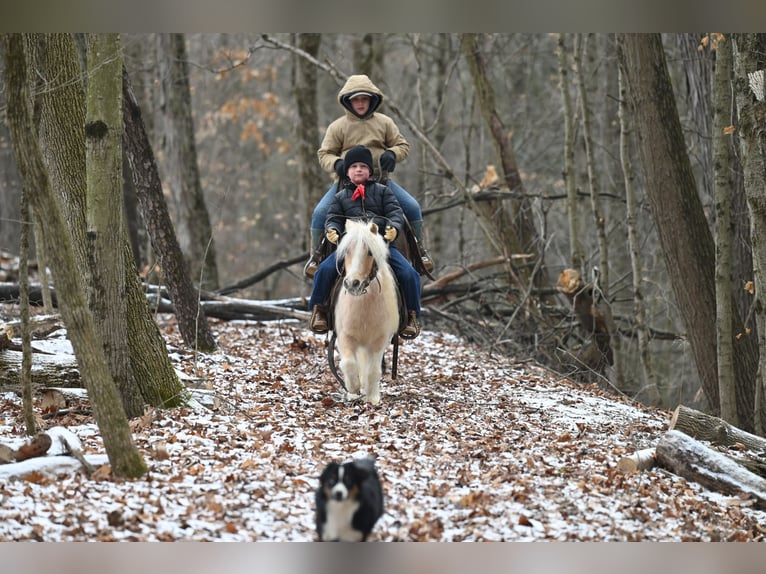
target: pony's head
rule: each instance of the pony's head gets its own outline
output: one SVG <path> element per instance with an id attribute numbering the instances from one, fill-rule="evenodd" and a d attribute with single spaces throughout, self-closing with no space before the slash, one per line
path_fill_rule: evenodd
<path id="1" fill-rule="evenodd" d="M 363 295 L 372 281 L 376 278 L 379 271 L 384 272 L 387 268 L 388 247 L 383 237 L 379 234 L 377 225 L 373 222 L 358 221 L 350 219 L 346 221 L 345 232 L 338 246 L 336 259 L 343 262 L 344 287 L 350 295 Z"/>

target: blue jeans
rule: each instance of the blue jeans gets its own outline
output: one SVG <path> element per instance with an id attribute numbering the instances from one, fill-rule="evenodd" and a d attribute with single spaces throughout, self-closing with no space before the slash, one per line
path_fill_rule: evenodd
<path id="1" fill-rule="evenodd" d="M 406 217 L 411 224 L 422 221 L 423 218 L 421 208 L 417 200 L 412 196 L 403 188 L 391 179 L 387 179 L 387 184 L 394 194 L 399 202 Z M 318 203 L 313 212 L 311 224 L 312 229 L 324 230 L 325 223 L 327 212 L 335 194 L 338 190 L 337 183 L 334 183 Z"/>
<path id="2" fill-rule="evenodd" d="M 406 306 L 408 311 L 416 310 L 416 315 L 420 318 L 420 293 L 421 287 L 419 275 L 403 255 L 394 246 L 389 246 L 389 255 L 388 262 L 392 269 L 399 284 L 402 288 Z M 326 304 L 333 285 L 338 275 L 336 264 L 336 251 L 333 251 L 319 266 L 314 276 L 312 293 L 308 305 L 309 311 L 313 310 L 315 304 Z"/>

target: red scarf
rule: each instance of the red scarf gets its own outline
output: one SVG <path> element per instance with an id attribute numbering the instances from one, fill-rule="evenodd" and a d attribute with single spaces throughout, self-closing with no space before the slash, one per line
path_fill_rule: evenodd
<path id="1" fill-rule="evenodd" d="M 364 201 L 365 197 L 365 189 L 364 184 L 359 184 L 356 188 L 354 192 L 351 197 L 352 201 L 357 199 L 360 198 Z"/>

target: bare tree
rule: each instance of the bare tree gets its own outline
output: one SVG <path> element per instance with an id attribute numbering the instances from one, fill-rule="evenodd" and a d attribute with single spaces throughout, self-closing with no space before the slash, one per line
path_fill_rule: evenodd
<path id="1" fill-rule="evenodd" d="M 83 284 L 78 273 L 72 248 L 72 242 L 53 193 L 37 143 L 34 138 L 24 42 L 20 34 L 5 35 L 5 74 L 9 108 L 9 123 L 17 161 L 30 201 L 45 220 L 43 237 L 51 262 L 62 314 L 81 372 L 114 475 L 125 477 L 137 477 L 146 473 L 146 466 L 139 452 L 133 443 L 127 419 L 121 403 L 118 391 L 110 374 L 103 348 L 97 334 L 92 316 L 87 307 Z"/>
<path id="2" fill-rule="evenodd" d="M 596 278 L 594 285 L 599 291 L 594 290 L 594 295 L 602 297 L 604 301 L 604 318 L 609 329 L 612 350 L 615 384 L 620 389 L 624 388 L 620 335 L 614 324 L 610 305 L 609 286 L 609 255 L 605 220 L 600 204 L 600 184 L 593 138 L 592 113 L 588 96 L 588 90 L 583 69 L 583 60 L 591 35 L 577 34 L 575 41 L 575 50 L 574 59 L 580 106 L 580 117 L 582 122 L 583 138 L 585 145 L 585 158 L 587 171 L 590 202 L 593 225 L 596 231 L 599 251 L 599 265 L 594 274 Z"/>
<path id="3" fill-rule="evenodd" d="M 727 128 L 732 125 L 731 68 L 731 40 L 723 39 L 718 42 L 715 75 L 713 138 L 714 172 L 714 194 L 716 218 L 716 275 L 715 279 L 716 295 L 718 383 L 720 399 L 720 418 L 735 426 L 739 426 L 736 407 L 736 389 L 734 381 L 732 315 L 737 310 L 732 308 L 732 190 L 729 176 L 730 164 L 729 158 L 731 141 L 731 131 Z"/>
<path id="4" fill-rule="evenodd" d="M 87 58 L 88 80 L 85 126 L 88 244 L 90 279 L 91 284 L 89 306 L 96 319 L 96 325 L 103 343 L 112 376 L 120 392 L 125 410 L 129 418 L 140 416 L 143 412 L 143 401 L 136 385 L 130 374 L 130 362 L 127 334 L 124 261 L 122 245 L 125 235 L 123 223 L 122 196 L 122 149 L 121 92 L 122 60 L 119 34 L 89 34 L 88 39 Z"/>
<path id="5" fill-rule="evenodd" d="M 653 217 L 657 228 L 674 295 L 686 325 L 686 332 L 709 407 L 717 415 L 719 411 L 719 397 L 717 381 L 717 358 L 715 306 L 715 279 L 714 275 L 715 245 L 700 201 L 685 144 L 667 67 L 660 34 L 622 34 L 617 35 L 633 112 L 639 135 L 639 145 Z M 737 411 L 744 428 L 753 429 L 754 380 L 757 356 L 754 343 L 744 340 L 735 345 L 735 379 L 737 383 Z M 737 315 L 734 325 L 734 332 L 742 331 L 741 321 Z"/>
<path id="6" fill-rule="evenodd" d="M 654 405 L 661 405 L 661 397 L 657 383 L 657 377 L 652 364 L 652 357 L 646 317 L 646 303 L 644 299 L 641 250 L 637 227 L 638 215 L 638 206 L 635 187 L 635 176 L 631 152 L 632 124 L 628 107 L 627 92 L 623 76 L 623 70 L 619 66 L 618 77 L 620 98 L 619 107 L 620 129 L 620 153 L 624 182 L 626 202 L 626 224 L 631 264 L 633 293 L 632 291 L 634 315 L 638 340 L 639 356 L 646 389 L 647 403 Z"/>
<path id="7" fill-rule="evenodd" d="M 198 298 L 178 243 L 162 192 L 162 187 L 153 152 L 143 125 L 141 113 L 131 89 L 127 72 L 123 70 L 123 113 L 125 128 L 125 147 L 131 170 L 131 174 L 144 219 L 149 229 L 153 247 L 158 256 L 175 309 L 180 331 L 187 345 L 206 352 L 216 349 L 216 342 Z"/>
<path id="8" fill-rule="evenodd" d="M 498 113 L 494 90 L 491 84 L 486 62 L 480 45 L 478 34 L 461 34 L 461 43 L 464 56 L 469 65 L 481 112 L 501 168 L 500 178 L 506 188 L 513 193 L 513 197 L 505 201 L 501 200 L 485 202 L 472 205 L 478 216 L 487 222 L 487 238 L 499 254 L 510 258 L 511 254 L 531 253 L 538 257 L 543 257 L 539 250 L 539 239 L 532 215 L 530 202 L 526 196 L 522 180 L 516 162 L 507 131 Z M 533 278 L 539 284 L 548 284 L 545 272 Z M 526 287 L 528 270 L 520 270 L 518 273 L 523 282 L 522 288 Z"/>
<path id="9" fill-rule="evenodd" d="M 568 233 L 570 252 L 570 264 L 576 269 L 583 271 L 584 257 L 580 229 L 580 221 L 577 196 L 577 186 L 575 166 L 575 137 L 574 120 L 575 112 L 572 105 L 569 84 L 569 59 L 567 55 L 566 39 L 567 35 L 562 33 L 558 35 L 559 84 L 562 95 L 564 122 L 564 166 L 563 173 L 567 194 L 567 203 L 566 207 L 569 227 Z"/>
<path id="10" fill-rule="evenodd" d="M 84 125 L 86 108 L 80 67 L 73 38 L 69 34 L 25 35 L 25 43 L 38 56 L 31 60 L 37 78 L 35 104 L 39 119 L 39 136 L 47 170 L 55 189 L 60 192 L 56 197 L 60 201 L 76 255 L 78 269 L 88 270 L 88 263 L 86 233 L 86 183 Z M 127 327 L 130 349 L 131 373 L 141 391 L 143 401 L 155 406 L 174 406 L 184 402 L 183 388 L 170 362 L 164 340 L 150 314 L 144 292 L 134 264 L 127 239 L 123 235 L 124 247 L 125 298 L 127 302 Z M 196 313 L 191 321 L 193 334 L 196 327 Z"/>
<path id="11" fill-rule="evenodd" d="M 744 182 L 751 220 L 751 235 L 755 281 L 755 298 L 754 305 L 758 330 L 759 347 L 765 350 L 766 328 L 766 171 L 764 160 L 766 149 L 766 138 L 762 128 L 766 112 L 763 82 L 765 64 L 763 55 L 766 50 L 766 34 L 734 34 L 737 56 L 735 60 L 735 97 L 738 108 L 740 153 L 742 159 Z M 766 412 L 764 412 L 766 368 L 766 352 L 760 352 L 758 374 L 755 384 L 754 415 L 761 434 L 766 428 Z M 760 93 L 757 92 L 759 75 L 760 79 Z"/>
<path id="12" fill-rule="evenodd" d="M 208 211 L 203 194 L 198 168 L 187 59 L 184 34 L 164 34 L 158 34 L 158 53 L 160 60 L 160 81 L 163 96 L 161 106 L 164 123 L 163 140 L 167 167 L 166 171 L 167 181 L 174 202 L 176 214 L 175 222 L 179 242 L 189 265 L 192 278 L 204 289 L 217 289 L 219 284 L 215 245 Z"/>
<path id="13" fill-rule="evenodd" d="M 314 207 L 318 203 L 326 188 L 326 175 L 321 169 L 317 160 L 316 151 L 319 146 L 320 139 L 317 106 L 317 68 L 304 58 L 295 56 L 294 60 L 295 64 L 295 79 L 293 91 L 297 107 L 298 119 L 296 123 L 296 131 L 300 172 L 300 195 L 303 199 L 304 215 L 301 221 L 310 222 Z M 321 34 L 299 33 L 296 39 L 297 47 L 313 57 L 317 57 L 321 43 Z M 312 248 L 309 241 L 307 248 Z"/>

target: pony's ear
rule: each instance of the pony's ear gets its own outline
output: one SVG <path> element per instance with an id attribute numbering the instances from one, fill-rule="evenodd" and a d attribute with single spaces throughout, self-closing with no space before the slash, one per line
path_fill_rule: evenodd
<path id="1" fill-rule="evenodd" d="M 370 229 L 373 234 L 378 234 L 378 227 L 376 223 L 374 222 L 373 221 L 370 225 Z"/>

